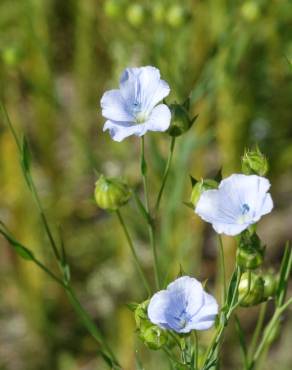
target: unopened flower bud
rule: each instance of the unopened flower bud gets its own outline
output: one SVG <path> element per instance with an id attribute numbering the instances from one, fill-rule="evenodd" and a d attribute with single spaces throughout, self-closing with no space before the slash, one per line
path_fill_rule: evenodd
<path id="1" fill-rule="evenodd" d="M 122 4 L 120 0 L 106 0 L 104 4 L 104 11 L 105 15 L 109 17 L 109 18 L 116 19 L 121 15 L 122 8 Z"/>
<path id="2" fill-rule="evenodd" d="M 116 210 L 128 202 L 130 198 L 130 190 L 128 186 L 124 182 L 117 178 L 106 178 L 102 174 L 95 184 L 95 199 L 97 204 L 100 208 L 113 211 Z"/>
<path id="3" fill-rule="evenodd" d="M 152 324 L 148 317 L 147 310 L 149 303 L 148 299 L 137 306 L 134 313 L 135 317 L 136 324 L 139 334 L 140 339 L 151 349 L 156 350 L 160 349 L 164 345 L 168 342 L 168 337 L 166 332 L 157 326 Z"/>
<path id="4" fill-rule="evenodd" d="M 171 118 L 171 123 L 170 127 L 168 131 L 169 135 L 174 137 L 182 135 L 184 133 L 189 130 L 192 126 L 197 117 L 195 117 L 192 119 L 190 118 L 187 110 L 183 105 L 177 104 L 175 103 L 170 106 L 171 114 L 172 120 Z"/>
<path id="5" fill-rule="evenodd" d="M 144 9 L 142 5 L 133 3 L 129 6 L 126 13 L 128 22 L 132 25 L 136 27 L 140 26 L 143 22 L 144 18 Z"/>
<path id="6" fill-rule="evenodd" d="M 251 22 L 257 20 L 260 14 L 260 11 L 259 6 L 257 2 L 253 0 L 249 0 L 251 1 L 245 1 L 242 6 L 241 8 L 241 12 L 243 16 L 246 20 L 251 21 Z"/>
<path id="7" fill-rule="evenodd" d="M 181 5 L 175 4 L 169 8 L 167 15 L 167 21 L 170 26 L 174 28 L 178 28 L 178 27 L 182 26 L 186 18 L 185 10 L 184 9 Z"/>
<path id="8" fill-rule="evenodd" d="M 23 56 L 23 54 L 21 50 L 18 46 L 14 45 L 4 48 L 1 52 L 1 56 L 3 61 L 6 65 L 10 67 L 14 67 L 18 65 L 21 60 Z"/>
<path id="9" fill-rule="evenodd" d="M 262 265 L 263 261 L 263 255 L 262 251 L 254 249 L 255 248 L 249 247 L 239 247 L 237 250 L 236 259 L 237 263 L 241 268 L 248 269 L 255 269 Z"/>
<path id="10" fill-rule="evenodd" d="M 258 147 L 255 150 L 251 151 L 247 151 L 245 152 L 243 157 L 242 158 L 242 172 L 247 175 L 250 175 L 255 174 L 261 176 L 265 176 L 267 173 L 269 168 L 267 159 L 261 152 Z"/>
<path id="11" fill-rule="evenodd" d="M 246 307 L 256 305 L 263 301 L 264 287 L 264 282 L 262 278 L 258 275 L 252 272 L 246 272 L 242 274 L 239 285 L 238 290 L 239 295 L 238 299 L 241 306 Z"/>
<path id="12" fill-rule="evenodd" d="M 211 179 L 201 179 L 203 180 L 199 181 L 193 186 L 191 196 L 191 203 L 195 206 L 196 206 L 199 200 L 201 195 L 204 191 L 212 189 L 216 189 L 218 187 L 218 183 L 215 180 Z"/>
<path id="13" fill-rule="evenodd" d="M 143 325 L 144 322 L 147 321 L 149 322 L 148 317 L 147 310 L 149 303 L 150 300 L 146 300 L 137 306 L 134 313 L 135 320 L 137 328 L 140 329 Z"/>
<path id="14" fill-rule="evenodd" d="M 255 269 L 262 265 L 264 257 L 265 248 L 262 246 L 261 241 L 256 232 L 250 233 L 250 231 L 246 231 L 241 234 L 240 239 L 239 245 L 237 250 L 236 259 L 237 263 L 241 268 L 250 270 Z"/>
<path id="15" fill-rule="evenodd" d="M 140 339 L 147 345 L 150 349 L 157 350 L 164 346 L 168 341 L 168 337 L 166 331 L 165 331 L 157 326 L 150 323 L 149 322 L 149 326 L 141 328 L 139 334 Z"/>
<path id="16" fill-rule="evenodd" d="M 262 275 L 262 278 L 264 282 L 264 298 L 266 299 L 270 298 L 274 296 L 276 292 L 278 280 L 276 275 L 270 272 L 269 272 Z"/>

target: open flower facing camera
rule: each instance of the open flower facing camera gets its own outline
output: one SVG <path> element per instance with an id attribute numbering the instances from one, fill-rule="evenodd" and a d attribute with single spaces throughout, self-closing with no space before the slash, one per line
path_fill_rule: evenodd
<path id="1" fill-rule="evenodd" d="M 193 330 L 206 330 L 213 326 L 218 310 L 218 305 L 215 299 L 209 294 L 205 292 L 200 282 L 194 278 L 187 276 L 183 276 L 168 285 L 167 289 L 157 292 L 151 299 L 148 308 L 148 315 L 151 322 L 162 328 L 172 330 L 178 333 L 188 333 Z"/>
<path id="2" fill-rule="evenodd" d="M 270 183 L 266 178 L 255 175 L 250 175 L 234 174 L 220 182 L 218 189 L 207 190 L 203 192 L 196 206 L 195 211 L 202 219 L 212 224 L 215 231 L 220 234 L 224 234 L 232 236 L 239 234 L 253 224 L 259 221 L 262 216 L 271 212 L 273 206 L 273 202 L 271 196 L 268 192 L 270 187 Z"/>
<path id="3" fill-rule="evenodd" d="M 163 104 L 156 105 L 170 94 L 170 90 L 169 85 L 160 78 L 160 73 L 157 68 L 150 66 L 136 68 L 127 68 L 122 74 L 120 81 L 120 89 L 107 91 L 103 96 L 101 100 L 102 114 L 107 120 L 104 126 L 104 131 L 109 130 L 111 137 L 116 141 L 121 141 L 130 135 L 142 136 L 148 131 L 166 131 L 169 127 L 171 118 L 171 114 L 167 105 Z"/>

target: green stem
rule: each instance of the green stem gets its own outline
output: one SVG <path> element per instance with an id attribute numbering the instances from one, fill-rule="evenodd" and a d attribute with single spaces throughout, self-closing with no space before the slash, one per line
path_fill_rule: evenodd
<path id="1" fill-rule="evenodd" d="M 226 279 L 226 273 L 225 264 L 224 251 L 222 239 L 221 235 L 218 235 L 219 242 L 219 246 L 220 264 L 220 278 L 222 286 L 222 302 L 225 302 L 227 294 Z"/>
<path id="2" fill-rule="evenodd" d="M 226 314 L 222 311 L 221 312 L 220 324 L 216 332 L 206 353 L 204 361 L 203 370 L 208 368 L 209 363 L 212 359 L 215 352 L 220 342 L 224 332 L 224 330 L 234 310 L 236 309 L 237 305 L 235 302 L 236 298 L 241 275 L 240 269 L 238 268 L 237 267 L 237 272 L 236 283 L 234 289 L 232 298 Z"/>
<path id="3" fill-rule="evenodd" d="M 199 344 L 197 331 L 196 330 L 192 333 L 194 333 L 195 343 L 195 369 L 197 370 L 199 369 L 198 364 L 199 355 L 198 350 L 199 352 L 199 347 L 198 343 Z"/>
<path id="4" fill-rule="evenodd" d="M 164 188 L 166 188 L 165 187 L 169 173 L 170 168 L 171 166 L 173 155 L 175 144 L 176 139 L 175 137 L 171 137 L 170 148 L 166 165 L 163 177 L 162 182 L 158 195 L 155 208 L 155 214 L 158 211 Z"/>
<path id="5" fill-rule="evenodd" d="M 267 306 L 267 302 L 265 302 L 261 304 L 259 315 L 254 333 L 252 337 L 251 344 L 248 353 L 248 358 L 251 359 L 254 354 L 258 341 L 260 334 L 262 331 L 264 320 L 266 314 Z"/>
<path id="6" fill-rule="evenodd" d="M 157 251 L 155 237 L 154 229 L 153 220 L 151 216 L 149 204 L 149 197 L 147 179 L 147 164 L 145 158 L 145 149 L 144 136 L 142 136 L 141 141 L 141 158 L 140 162 L 141 168 L 141 172 L 143 181 L 145 197 L 145 204 L 146 210 L 151 220 L 151 221 L 148 225 L 148 230 L 150 242 L 152 249 L 153 258 L 154 262 L 154 270 L 156 287 L 158 290 L 160 286 L 159 267 Z"/>
<path id="7" fill-rule="evenodd" d="M 64 288 L 69 298 L 71 303 L 77 314 L 79 316 L 87 330 L 101 347 L 101 352 L 107 357 L 111 360 L 112 364 L 115 368 L 120 369 L 118 362 L 113 353 L 96 327 L 96 326 L 77 298 L 72 286 L 64 282 L 60 279 L 44 265 L 38 260 L 35 257 L 32 261 L 49 276 L 57 283 Z"/>
<path id="8" fill-rule="evenodd" d="M 41 219 L 43 223 L 45 230 L 47 234 L 54 254 L 57 260 L 60 261 L 60 256 L 50 228 L 39 197 L 34 182 L 32 178 L 31 173 L 23 170 L 23 173 L 30 191 L 31 191 L 34 200 L 40 213 Z M 2 103 L 0 103 L 1 109 L 5 119 L 6 123 L 10 130 L 12 134 L 18 150 L 21 159 L 22 154 L 22 150 L 21 143 L 16 132 L 5 107 Z M 23 169 L 22 164 L 21 167 Z"/>
<path id="9" fill-rule="evenodd" d="M 251 363 L 250 364 L 249 370 L 254 370 L 257 362 L 261 356 L 268 348 L 270 343 L 269 342 L 269 338 L 274 328 L 278 323 L 278 321 L 283 312 L 287 309 L 290 304 L 292 304 L 292 296 L 289 300 L 280 307 L 276 308 L 274 314 L 266 328 L 262 339 L 254 355 Z"/>
<path id="10" fill-rule="evenodd" d="M 92 336 L 101 347 L 101 351 L 111 360 L 113 368 L 120 368 L 116 358 L 112 351 L 106 343 L 103 337 L 96 327 L 96 326 L 87 312 L 83 307 L 76 296 L 75 292 L 70 285 L 67 285 L 66 291 L 70 301 L 76 312 L 81 319 L 84 325 Z"/>
<path id="11" fill-rule="evenodd" d="M 47 268 L 44 264 L 34 257 L 32 260 L 34 263 L 48 275 L 57 283 L 62 286 L 62 287 L 66 289 L 66 284 L 52 272 Z"/>
<path id="12" fill-rule="evenodd" d="M 117 216 L 125 235 L 132 254 L 137 269 L 144 286 L 149 297 L 151 294 L 151 290 L 149 285 L 145 276 L 136 252 L 134 246 L 133 242 L 131 238 L 128 230 L 121 213 L 120 210 L 116 211 Z"/>

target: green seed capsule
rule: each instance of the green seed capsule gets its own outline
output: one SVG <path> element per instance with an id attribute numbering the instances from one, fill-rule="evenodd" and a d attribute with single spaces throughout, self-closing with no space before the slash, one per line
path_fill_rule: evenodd
<path id="1" fill-rule="evenodd" d="M 128 22 L 132 25 L 136 27 L 140 26 L 143 23 L 145 14 L 143 6 L 139 4 L 131 4 L 128 8 L 126 14 Z"/>
<path id="2" fill-rule="evenodd" d="M 112 210 L 112 211 L 116 210 L 128 202 L 130 198 L 130 190 L 128 186 L 124 182 L 119 179 L 115 178 L 105 178 L 102 174 L 96 183 L 95 188 L 95 199 L 98 206 L 103 209 L 108 210 Z"/>
<path id="3" fill-rule="evenodd" d="M 239 297 L 238 297 L 241 307 L 247 307 L 257 305 L 263 301 L 264 287 L 264 282 L 262 278 L 256 274 L 252 272 L 244 272 L 241 277 L 238 289 Z"/>
<path id="4" fill-rule="evenodd" d="M 248 247 L 239 247 L 237 251 L 236 258 L 237 264 L 241 267 L 245 269 L 255 269 L 262 265 L 263 261 L 263 254 L 261 251 Z"/>
<path id="5" fill-rule="evenodd" d="M 168 339 L 167 333 L 156 325 L 149 324 L 149 326 L 147 327 L 143 327 L 140 331 L 139 336 L 142 341 L 151 349 L 153 350 L 157 350 L 164 346 L 167 343 Z"/>
<path id="6" fill-rule="evenodd" d="M 136 325 L 138 330 L 140 339 L 151 349 L 156 350 L 160 349 L 163 346 L 168 342 L 167 332 L 163 330 L 157 326 L 151 323 L 148 318 L 147 310 L 149 303 L 148 299 L 137 306 L 134 313 Z"/>
<path id="7" fill-rule="evenodd" d="M 216 189 L 218 187 L 218 183 L 215 180 L 211 179 L 202 179 L 202 180 L 198 182 L 193 186 L 191 196 L 191 203 L 195 206 L 196 206 L 199 200 L 201 195 L 204 191 L 212 189 Z"/>
<path id="8" fill-rule="evenodd" d="M 170 136 L 180 136 L 190 128 L 190 120 L 188 114 L 188 113 L 184 107 L 178 104 L 172 104 L 170 107 L 172 119 L 171 120 L 171 124 L 169 129 L 168 132 Z"/>
<path id="9" fill-rule="evenodd" d="M 260 176 L 264 176 L 267 174 L 269 167 L 268 162 L 266 158 L 261 152 L 258 147 L 255 150 L 251 151 L 247 151 L 245 152 L 243 157 L 242 158 L 242 172 L 247 175 L 255 174 Z"/>
<path id="10" fill-rule="evenodd" d="M 167 21 L 170 26 L 174 28 L 177 28 L 182 26 L 185 20 L 185 11 L 183 7 L 175 4 L 170 7 L 166 17 L 167 17 Z"/>
<path id="11" fill-rule="evenodd" d="M 147 300 L 139 304 L 135 310 L 134 315 L 137 328 L 140 329 L 142 325 L 143 327 L 143 322 L 148 321 L 149 321 L 148 318 L 147 310 L 149 303 L 150 300 Z"/>
<path id="12" fill-rule="evenodd" d="M 264 298 L 266 299 L 270 298 L 274 296 L 276 292 L 278 281 L 276 280 L 278 280 L 276 275 L 271 273 L 266 273 L 262 275 L 262 279 L 264 280 Z"/>

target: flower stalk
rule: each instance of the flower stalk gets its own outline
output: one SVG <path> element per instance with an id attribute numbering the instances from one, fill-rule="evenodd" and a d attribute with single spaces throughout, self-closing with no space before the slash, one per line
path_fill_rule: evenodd
<path id="1" fill-rule="evenodd" d="M 134 246 L 133 242 L 126 225 L 124 221 L 123 217 L 119 209 L 116 212 L 119 222 L 123 230 L 125 235 L 132 254 L 136 267 L 140 277 L 148 296 L 150 296 L 151 292 L 150 286 L 149 285 L 145 276 Z"/>
<path id="2" fill-rule="evenodd" d="M 176 138 L 177 137 L 171 137 L 170 143 L 170 147 L 168 156 L 164 172 L 162 182 L 158 195 L 155 207 L 155 213 L 157 213 L 159 209 L 160 203 L 162 196 L 168 177 L 172 161 L 175 146 Z"/>
<path id="3" fill-rule="evenodd" d="M 145 157 L 145 145 L 144 136 L 142 136 L 141 139 L 141 150 L 140 165 L 141 173 L 143 181 L 144 189 L 145 203 L 145 207 L 151 221 L 151 222 L 148 223 L 148 228 L 149 238 L 152 250 L 154 265 L 154 269 L 156 288 L 159 289 L 160 287 L 160 282 L 159 267 L 157 251 L 156 244 L 154 227 L 153 220 L 151 216 L 149 204 L 149 198 L 147 178 L 147 165 Z"/>

